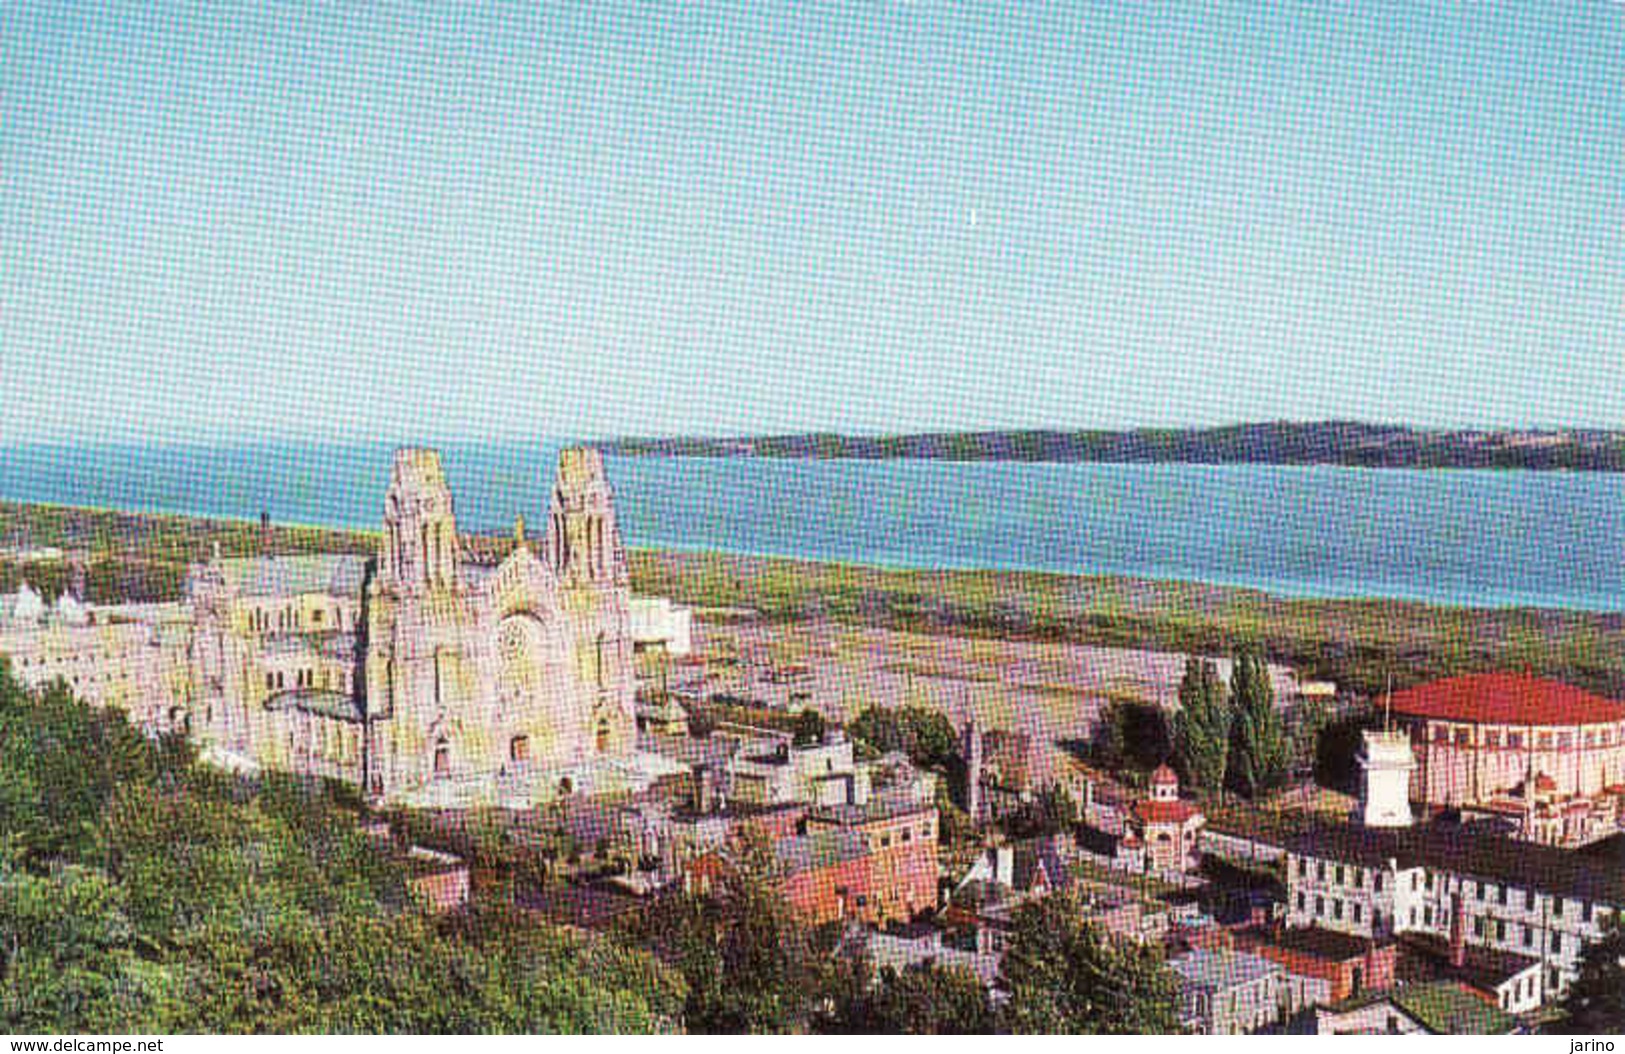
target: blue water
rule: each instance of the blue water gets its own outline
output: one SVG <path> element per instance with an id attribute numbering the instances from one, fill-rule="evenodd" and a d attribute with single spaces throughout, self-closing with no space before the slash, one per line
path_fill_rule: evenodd
<path id="1" fill-rule="evenodd" d="M 835 462 L 727 459 L 610 458 L 625 540 L 632 546 L 776 555 L 904 567 L 1020 569 L 1240 584 L 1290 596 L 1389 597 L 1471 606 L 1524 606 L 1625 611 L 1625 475 L 1487 471 L 1410 471 L 1268 466 L 967 464 L 929 461 Z M 278 521 L 369 528 L 377 527 L 391 459 L 387 446 L 310 446 L 234 448 L 26 448 L 0 451 L 0 498 L 211 516 L 256 518 L 264 508 Z M 504 530 L 520 512 L 535 526 L 544 513 L 556 446 L 470 445 L 444 450 L 461 522 L 470 529 Z"/>

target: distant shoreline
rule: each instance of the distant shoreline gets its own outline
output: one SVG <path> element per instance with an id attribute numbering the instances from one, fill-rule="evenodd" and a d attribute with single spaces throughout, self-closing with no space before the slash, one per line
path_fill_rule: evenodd
<path id="1" fill-rule="evenodd" d="M 967 462 L 1329 466 L 1407 469 L 1495 469 L 1542 471 L 1625 472 L 1625 431 L 1592 429 L 1509 430 L 1440 430 L 1334 421 L 1330 422 L 1273 422 L 1208 428 L 1105 430 L 1002 430 L 915 433 L 869 436 L 825 432 L 733 437 L 612 438 L 594 443 L 609 454 L 637 457 L 777 458 L 816 460 L 889 460 L 916 459 Z"/>
<path id="2" fill-rule="evenodd" d="M 1525 668 L 1625 699 L 1625 614 L 1555 608 L 1475 608 L 1407 600 L 1290 598 L 1247 587 L 1117 576 L 1010 570 L 893 569 L 855 563 L 634 547 L 629 550 L 633 590 L 697 607 L 749 608 L 780 624 L 820 618 L 914 632 L 1222 655 L 1241 643 L 1259 643 L 1272 658 L 1367 695 L 1382 690 L 1391 671 L 1399 684 L 1469 670 Z M 272 523 L 268 540 L 252 520 L 0 501 L 0 538 L 25 529 L 31 544 L 90 550 L 89 583 L 92 602 L 180 600 L 190 564 L 207 559 L 217 543 L 226 557 L 275 552 L 370 552 L 376 548 L 378 532 Z M 0 557 L 0 592 L 37 574 Z M 476 536 L 489 559 L 504 555 L 512 537 Z M 66 584 L 66 569 L 58 568 L 50 587 Z"/>

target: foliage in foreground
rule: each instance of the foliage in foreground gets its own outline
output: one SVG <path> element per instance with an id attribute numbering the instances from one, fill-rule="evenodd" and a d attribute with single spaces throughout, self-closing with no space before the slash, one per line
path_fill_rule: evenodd
<path id="1" fill-rule="evenodd" d="M 1582 954 L 1578 978 L 1572 983 L 1561 1004 L 1564 1017 L 1555 1030 L 1564 1033 L 1587 1035 L 1612 1035 L 1625 1033 L 1625 925 L 1615 915 L 1601 939 L 1587 945 Z"/>
<path id="2" fill-rule="evenodd" d="M 31 695 L 0 665 L 0 856 L 0 1029 L 15 1033 L 144 1032 L 475 1032 L 654 1031 L 675 1027 L 683 1000 L 682 980 L 643 953 L 563 935 L 497 907 L 477 907 L 464 918 L 438 919 L 418 910 L 408 893 L 405 871 L 359 833 L 353 817 L 326 796 L 277 778 L 252 785 L 198 766 L 182 743 L 145 740 L 117 714 L 90 709 L 58 687 Z"/>
<path id="3" fill-rule="evenodd" d="M 1002 1024 L 1010 1032 L 1046 1034 L 1169 1034 L 1179 1032 L 1177 981 L 1156 950 L 1135 944 L 1114 942 L 1083 918 L 1083 908 L 1074 894 L 1063 891 L 1024 906 L 1016 915 L 1014 934 L 1002 965 L 1001 981 L 1010 998 L 1001 1011 Z"/>

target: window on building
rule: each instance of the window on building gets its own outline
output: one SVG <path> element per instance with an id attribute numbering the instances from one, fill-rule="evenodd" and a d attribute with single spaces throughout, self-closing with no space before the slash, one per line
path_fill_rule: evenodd
<path id="1" fill-rule="evenodd" d="M 1497 748 L 1501 745 L 1501 735 L 1499 731 L 1491 731 L 1485 733 L 1484 739 L 1486 747 Z"/>
<path id="2" fill-rule="evenodd" d="M 1345 870 L 1343 865 L 1337 865 L 1335 872 L 1335 880 L 1338 885 L 1343 885 L 1345 881 Z"/>
<path id="3" fill-rule="evenodd" d="M 1564 899 L 1560 896 L 1554 896 L 1552 900 L 1552 911 L 1554 916 L 1561 917 L 1564 912 Z"/>
<path id="4" fill-rule="evenodd" d="M 1484 916 L 1476 916 L 1473 921 L 1473 931 L 1475 936 L 1479 938 L 1484 938 L 1486 929 Z"/>
<path id="5" fill-rule="evenodd" d="M 1317 862 L 1316 871 L 1317 880 L 1321 881 L 1325 881 L 1326 875 L 1326 869 L 1324 861 L 1320 862 Z"/>
<path id="6" fill-rule="evenodd" d="M 1325 905 L 1323 896 L 1316 896 L 1315 901 L 1315 913 L 1317 917 L 1324 917 L 1325 913 Z"/>
<path id="7" fill-rule="evenodd" d="M 1306 894 L 1300 890 L 1297 894 L 1297 907 L 1300 912 L 1305 912 L 1307 909 Z"/>
<path id="8" fill-rule="evenodd" d="M 1498 891 L 1499 901 L 1501 905 L 1505 906 L 1509 904 L 1509 887 L 1502 885 Z"/>
<path id="9" fill-rule="evenodd" d="M 1510 731 L 1507 738 L 1509 748 L 1517 749 L 1523 747 L 1523 734 Z"/>
<path id="10" fill-rule="evenodd" d="M 1362 905 L 1356 903 L 1352 905 L 1352 920 L 1356 923 L 1362 922 L 1363 910 Z"/>
<path id="11" fill-rule="evenodd" d="M 1496 940 L 1499 942 L 1505 942 L 1507 935 L 1507 926 L 1505 920 L 1497 920 L 1496 925 Z"/>
<path id="12" fill-rule="evenodd" d="M 1534 944 L 1534 932 L 1532 927 L 1525 925 L 1523 928 L 1523 945 L 1527 948 L 1532 948 Z"/>
<path id="13" fill-rule="evenodd" d="M 523 762 L 530 759 L 530 740 L 528 735 L 521 734 L 513 737 L 510 742 L 510 760 L 517 762 Z"/>
<path id="14" fill-rule="evenodd" d="M 1470 744 L 1471 740 L 1471 734 L 1470 730 L 1462 729 L 1456 732 L 1455 737 L 1455 743 L 1459 746 L 1465 746 Z"/>
<path id="15" fill-rule="evenodd" d="M 1428 905 L 1424 907 L 1424 924 L 1430 928 L 1434 923 L 1434 914 L 1432 905 Z"/>
<path id="16" fill-rule="evenodd" d="M 1340 921 L 1343 917 L 1343 903 L 1340 899 L 1333 902 L 1333 918 Z"/>

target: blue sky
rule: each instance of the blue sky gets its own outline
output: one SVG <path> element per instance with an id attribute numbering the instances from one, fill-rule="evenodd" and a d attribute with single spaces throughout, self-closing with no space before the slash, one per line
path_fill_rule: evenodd
<path id="1" fill-rule="evenodd" d="M 917 3 L 355 4 L 173 8 L 0 3 L 0 439 L 460 438 L 635 433 L 1167 424 L 1344 417 L 1434 425 L 1625 425 L 1625 5 L 1591 2 L 959 4 Z"/>

